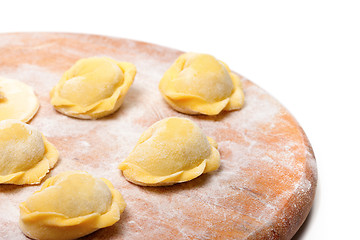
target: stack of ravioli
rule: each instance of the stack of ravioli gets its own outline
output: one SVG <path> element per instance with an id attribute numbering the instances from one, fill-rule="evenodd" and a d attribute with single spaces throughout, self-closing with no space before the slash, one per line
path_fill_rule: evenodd
<path id="1" fill-rule="evenodd" d="M 20 227 L 25 235 L 34 239 L 75 239 L 89 234 L 101 228 L 110 226 L 118 221 L 126 206 L 125 202 L 119 191 L 114 188 L 111 182 L 103 178 L 96 178 L 83 171 L 68 171 L 49 178 L 44 182 L 41 188 L 20 205 Z M 188 118 L 178 117 L 169 117 L 156 122 L 141 135 L 136 145 L 129 155 L 118 167 L 128 181 L 141 186 L 166 186 L 189 181 L 205 173 L 217 170 L 220 165 L 220 157 L 216 141 L 205 134 L 197 124 Z M 49 142 L 43 134 L 33 127 L 27 124 L 35 115 L 39 108 L 39 102 L 31 87 L 19 81 L 10 79 L 0 78 L 0 184 L 39 184 L 60 157 L 55 146 Z M 244 103 L 244 95 L 240 78 L 230 70 L 226 64 L 207 54 L 186 53 L 181 55 L 165 73 L 159 84 L 159 89 L 165 101 L 176 111 L 192 115 L 216 115 L 222 112 L 240 109 Z M 93 57 L 79 60 L 65 73 L 50 93 L 51 103 L 58 112 L 71 117 L 82 119 L 97 119 L 110 115 L 119 109 L 136 75 L 136 68 L 132 63 L 122 62 L 106 57 Z"/>

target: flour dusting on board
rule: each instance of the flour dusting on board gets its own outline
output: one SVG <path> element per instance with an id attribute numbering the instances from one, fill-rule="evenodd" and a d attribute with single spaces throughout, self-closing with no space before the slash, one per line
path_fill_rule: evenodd
<path id="1" fill-rule="evenodd" d="M 222 113 L 213 117 L 184 115 L 173 110 L 165 103 L 158 89 L 158 84 L 164 72 L 181 53 L 177 51 L 130 40 L 115 39 L 106 37 L 68 34 L 34 34 L 4 35 L 0 40 L 0 50 L 7 49 L 0 57 L 0 76 L 16 79 L 31 85 L 40 100 L 41 108 L 30 124 L 38 129 L 56 146 L 60 153 L 60 160 L 46 178 L 68 170 L 84 170 L 97 177 L 103 177 L 111 181 L 122 194 L 127 204 L 125 211 L 118 223 L 111 227 L 100 230 L 84 238 L 87 239 L 189 239 L 211 239 L 218 238 L 237 239 L 252 236 L 268 231 L 277 231 L 289 237 L 294 233 L 302 220 L 296 219 L 296 211 L 309 211 L 316 182 L 316 163 L 305 136 L 295 120 L 281 105 L 264 91 L 246 79 L 242 78 L 245 94 L 245 105 L 242 110 Z M 127 182 L 116 167 L 123 161 L 133 148 L 143 131 L 157 121 L 170 116 L 178 116 L 188 118 L 194 121 L 202 128 L 206 135 L 214 138 L 218 143 L 221 156 L 221 166 L 217 171 L 206 174 L 188 182 L 167 187 L 141 187 Z M 79 59 L 92 56 L 108 56 L 118 60 L 132 62 L 137 68 L 138 72 L 121 108 L 110 116 L 97 120 L 81 120 L 68 117 L 56 112 L 50 104 L 49 92 L 60 78 L 63 72 Z M 0 185 L 0 239 L 27 239 L 18 228 L 19 204 L 41 186 L 22 186 Z M 293 221 L 295 230 L 288 230 Z M 284 211 L 288 215 L 281 215 Z"/>

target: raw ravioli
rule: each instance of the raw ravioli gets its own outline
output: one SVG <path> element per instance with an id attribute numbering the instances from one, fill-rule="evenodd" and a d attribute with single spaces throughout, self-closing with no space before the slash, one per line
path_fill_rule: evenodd
<path id="1" fill-rule="evenodd" d="M 162 120 L 154 124 L 143 133 L 134 149 L 126 159 L 119 166 L 123 173 L 126 179 L 136 184 L 148 186 L 155 186 L 170 185 L 191 180 L 205 173 L 216 170 L 220 164 L 220 156 L 217 147 L 217 143 L 209 137 L 206 137 L 202 131 L 195 123 L 188 119 L 175 117 L 171 117 Z"/>
<path id="2" fill-rule="evenodd" d="M 24 202 L 20 204 L 20 225 L 21 229 L 26 236 L 35 239 L 60 240 L 75 239 L 91 233 L 99 229 L 113 225 L 120 219 L 120 215 L 124 210 L 126 205 L 121 195 L 108 180 L 101 178 L 95 178 L 86 172 L 74 171 L 69 171 L 57 175 L 46 180 L 41 189 L 33 194 Z"/>
<path id="3" fill-rule="evenodd" d="M 207 54 L 185 53 L 180 56 L 175 62 L 166 72 L 160 82 L 159 88 L 164 98 L 169 105 L 176 110 L 183 113 L 190 114 L 218 115 L 222 110 L 229 111 L 242 108 L 244 101 L 244 95 L 240 78 L 236 74 L 232 73 L 226 64 Z"/>
<path id="4" fill-rule="evenodd" d="M 49 169 L 53 168 L 58 159 L 59 155 L 57 150 L 41 133 L 31 126 L 22 122 L 17 120 L 11 119 L 0 121 L 0 184 L 4 183 L 21 185 L 26 184 L 38 184 L 49 171 Z"/>
<path id="5" fill-rule="evenodd" d="M 24 83 L 16 80 L 4 78 L 0 78 L 0 120 L 11 119 L 16 119 L 25 122 L 27 122 L 31 120 L 39 109 L 39 102 L 31 87 Z"/>
<path id="6" fill-rule="evenodd" d="M 133 64 L 125 62 L 119 62 L 107 57 L 93 57 L 78 60 L 68 71 L 66 71 L 61 79 L 50 93 L 51 99 L 51 103 L 57 111 L 69 116 L 84 119 L 97 119 L 111 114 L 120 108 L 125 96 L 133 82 L 136 74 L 136 68 Z"/>

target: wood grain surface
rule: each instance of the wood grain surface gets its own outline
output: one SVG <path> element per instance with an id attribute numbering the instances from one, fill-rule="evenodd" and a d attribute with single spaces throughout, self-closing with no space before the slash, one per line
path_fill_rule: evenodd
<path id="1" fill-rule="evenodd" d="M 290 239 L 297 231 L 309 213 L 314 197 L 317 180 L 316 162 L 311 146 L 301 127 L 286 109 L 270 95 L 250 81 L 242 77 L 245 94 L 245 105 L 242 110 L 222 113 L 214 117 L 184 115 L 173 110 L 166 104 L 158 90 L 158 84 L 164 72 L 182 52 L 148 43 L 102 36 L 58 33 L 15 33 L 11 34 L 0 34 L 0 76 L 20 80 L 32 86 L 40 101 L 40 109 L 30 124 L 38 128 L 60 151 L 60 160 L 46 178 L 68 170 L 84 170 L 98 177 L 105 177 L 122 193 L 127 205 L 119 223 L 89 235 L 83 239 Z M 204 130 L 205 134 L 214 138 L 218 143 L 221 156 L 221 167 L 217 171 L 203 175 L 189 182 L 167 187 L 141 187 L 127 182 L 117 168 L 118 164 L 125 159 L 134 146 L 143 131 L 157 121 L 169 116 L 179 116 L 188 118 L 194 121 Z M 108 117 L 98 120 L 81 120 L 68 117 L 56 112 L 50 104 L 49 92 L 67 69 L 78 59 L 91 56 L 108 56 L 121 61 L 129 61 L 136 65 L 138 72 L 120 110 Z M 18 205 L 41 186 L 24 186 L 0 185 L 0 239 L 26 239 L 18 227 L 19 210 Z"/>

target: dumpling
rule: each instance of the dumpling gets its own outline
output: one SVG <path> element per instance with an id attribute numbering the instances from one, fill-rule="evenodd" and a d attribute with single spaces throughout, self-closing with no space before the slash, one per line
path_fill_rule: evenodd
<path id="1" fill-rule="evenodd" d="M 113 186 L 110 181 L 102 178 L 94 178 L 88 173 L 77 171 L 69 171 L 57 175 L 46 180 L 40 190 L 36 192 L 25 201 L 20 204 L 20 227 L 24 234 L 33 239 L 59 240 L 74 239 L 87 235 L 101 228 L 104 228 L 112 225 L 120 219 L 120 215 L 124 210 L 126 205 L 121 195 Z"/>
<path id="2" fill-rule="evenodd" d="M 51 103 L 57 111 L 69 116 L 84 119 L 97 119 L 108 115 L 119 109 L 127 92 L 132 84 L 137 71 L 133 64 L 125 62 L 119 62 L 107 57 L 93 57 L 78 60 L 69 70 L 65 72 L 62 78 L 52 90 L 50 94 L 51 98 Z"/>
<path id="3" fill-rule="evenodd" d="M 39 109 L 39 102 L 31 87 L 24 83 L 16 80 L 4 78 L 0 78 L 0 120 L 11 119 L 16 119 L 21 121 L 26 122 L 30 121 Z"/>
<path id="4" fill-rule="evenodd" d="M 130 154 L 119 166 L 127 180 L 139 185 L 150 186 L 161 186 L 184 182 L 194 179 L 204 173 L 216 170 L 220 164 L 220 156 L 217 147 L 217 143 L 209 137 L 206 137 L 202 131 L 195 123 L 188 119 L 175 117 L 172 117 L 161 120 L 154 124 L 143 133 L 134 149 Z"/>
<path id="5" fill-rule="evenodd" d="M 29 125 L 17 120 L 11 119 L 0 121 L 0 183 L 23 185 L 24 184 L 38 184 L 49 171 L 49 169 L 53 168 L 58 159 L 59 154 L 55 147 L 38 131 Z"/>
<path id="6" fill-rule="evenodd" d="M 230 111 L 242 108 L 244 101 L 244 95 L 240 79 L 236 74 L 232 73 L 226 64 L 207 54 L 185 53 L 180 56 L 175 62 L 166 72 L 160 82 L 159 87 L 161 93 L 168 104 L 177 111 L 188 114 L 194 114 L 215 115 L 219 114 L 222 110 Z"/>

